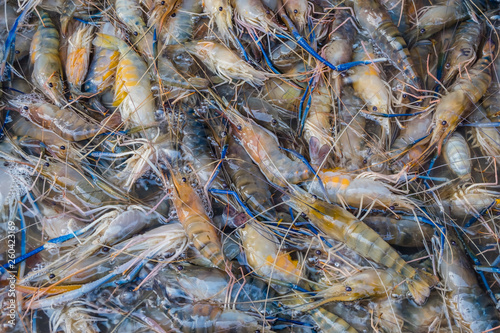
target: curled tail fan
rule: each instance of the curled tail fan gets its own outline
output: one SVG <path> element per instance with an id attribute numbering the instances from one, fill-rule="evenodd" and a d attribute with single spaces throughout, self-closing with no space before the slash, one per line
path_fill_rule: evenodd
<path id="1" fill-rule="evenodd" d="M 409 290 L 413 297 L 415 302 L 419 305 L 423 305 L 426 301 L 430 294 L 431 288 L 435 286 L 438 282 L 438 278 L 433 275 L 421 270 L 417 270 L 417 272 L 415 276 L 407 282 Z"/>

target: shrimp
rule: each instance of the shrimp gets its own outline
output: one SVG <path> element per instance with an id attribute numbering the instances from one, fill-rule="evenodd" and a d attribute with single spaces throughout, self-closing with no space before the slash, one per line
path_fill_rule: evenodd
<path id="1" fill-rule="evenodd" d="M 352 73 L 349 77 L 349 80 L 352 84 L 356 95 L 366 103 L 369 112 L 360 113 L 365 117 L 376 121 L 381 125 L 390 138 L 390 118 L 376 116 L 376 113 L 388 114 L 392 113 L 391 102 L 391 91 L 389 86 L 380 76 L 375 67 L 372 63 L 371 65 L 352 67 Z M 365 55 L 364 48 L 360 47 L 356 50 L 354 57 L 355 61 L 367 59 L 373 57 L 372 49 L 369 46 L 365 48 L 368 50 L 368 55 Z"/>
<path id="2" fill-rule="evenodd" d="M 93 36 L 94 27 L 89 25 L 80 24 L 71 35 L 68 40 L 67 59 L 66 58 L 65 69 L 66 75 L 70 90 L 74 92 L 77 95 L 81 94 L 80 90 L 87 74 L 88 67 L 89 67 L 91 47 Z"/>
<path id="3" fill-rule="evenodd" d="M 363 108 L 363 102 L 355 96 L 354 91 L 351 87 L 344 87 L 341 98 L 343 106 L 339 112 L 339 117 L 342 125 L 338 144 L 343 149 L 339 149 L 341 153 L 341 162 L 345 169 L 349 171 L 357 170 L 361 169 L 365 161 L 367 161 L 364 157 L 366 139 L 365 138 L 365 128 L 366 120 L 359 111 Z"/>
<path id="4" fill-rule="evenodd" d="M 427 241 L 430 241 L 434 234 L 434 230 L 432 226 L 428 224 L 424 224 L 416 222 L 414 216 L 399 216 L 395 218 L 391 216 L 378 216 L 368 215 L 363 220 L 364 223 L 375 231 L 389 244 L 404 247 L 414 247 L 419 248 L 424 246 Z"/>
<path id="5" fill-rule="evenodd" d="M 33 66 L 33 80 L 36 86 L 60 108 L 66 103 L 63 90 L 64 86 L 61 78 L 63 73 L 61 61 L 59 54 L 59 34 L 46 11 L 40 11 L 41 20 L 38 26 L 37 31 L 33 37 L 30 50 L 30 59 Z"/>
<path id="6" fill-rule="evenodd" d="M 279 186 L 286 186 L 287 183 L 295 184 L 312 178 L 313 175 L 302 163 L 292 160 L 279 149 L 278 141 L 275 135 L 257 124 L 253 120 L 244 118 L 234 109 L 230 107 L 225 109 L 224 115 L 229 119 L 232 124 L 235 131 L 234 135 L 236 136 L 250 157 L 259 167 L 261 171 L 266 177 L 268 181 Z"/>
<path id="7" fill-rule="evenodd" d="M 207 303 L 202 304 L 189 305 L 169 310 L 168 314 L 171 319 L 173 324 L 177 331 L 187 333 L 197 331 L 210 333 L 221 332 L 240 332 L 244 333 L 267 332 L 272 332 L 264 325 L 258 323 L 258 318 L 237 310 L 228 309 L 224 309 L 218 306 Z"/>
<path id="8" fill-rule="evenodd" d="M 424 158 L 437 146 L 437 153 L 440 154 L 443 141 L 454 131 L 464 116 L 464 113 L 468 111 L 474 104 L 478 102 L 485 93 L 491 81 L 491 65 L 495 46 L 489 39 L 483 47 L 482 57 L 469 69 L 469 75 L 458 79 L 446 95 L 442 97 L 436 107 L 432 122 L 433 130 L 429 145 L 425 152 L 417 161 Z M 410 164 L 411 167 L 416 161 Z"/>
<path id="9" fill-rule="evenodd" d="M 227 79 L 230 83 L 233 80 L 242 80 L 253 86 L 259 86 L 263 85 L 269 74 L 255 69 L 248 64 L 226 46 L 215 42 L 205 41 L 200 41 L 196 42 L 192 42 L 184 46 L 189 52 L 197 57 L 212 71 L 221 77 Z"/>
<path id="10" fill-rule="evenodd" d="M 283 2 L 285 10 L 287 14 L 301 33 L 305 32 L 306 24 L 307 26 L 307 21 L 306 17 L 308 13 L 308 0 L 284 0 Z"/>
<path id="11" fill-rule="evenodd" d="M 446 291 L 446 303 L 450 313 L 455 322 L 460 329 L 465 332 L 475 332 L 492 331 L 500 325 L 500 317 L 491 299 L 485 293 L 479 285 L 474 269 L 469 261 L 460 241 L 453 231 L 449 229 L 447 235 L 448 241 L 443 243 L 442 256 L 438 262 L 438 271 L 442 279 L 443 286 Z"/>
<path id="12" fill-rule="evenodd" d="M 353 301 L 366 298 L 395 297 L 404 298 L 408 292 L 408 287 L 403 283 L 403 278 L 394 271 L 390 269 L 386 270 L 376 269 L 367 269 L 348 277 L 340 283 L 336 283 L 318 292 L 315 297 L 325 298 L 317 303 L 310 303 L 315 306 L 329 302 L 344 301 Z"/>
<path id="13" fill-rule="evenodd" d="M 202 1 L 198 0 L 182 0 L 177 8 L 170 15 L 165 27 L 159 30 L 160 38 L 164 43 L 164 45 L 169 45 L 182 44 L 188 42 L 193 36 L 194 27 L 198 17 L 203 11 Z M 167 11 L 165 15 L 169 12 Z M 160 24 L 162 24 L 161 20 Z"/>
<path id="14" fill-rule="evenodd" d="M 412 43 L 419 40 L 428 38 L 438 32 L 457 23 L 467 18 L 468 14 L 467 8 L 463 0 L 439 0 L 441 1 L 434 2 L 432 6 L 423 7 L 419 11 L 416 19 L 416 23 L 407 34 L 408 38 Z"/>
<path id="15" fill-rule="evenodd" d="M 375 43 L 387 57 L 393 66 L 402 72 L 411 85 L 420 89 L 420 79 L 416 72 L 405 41 L 385 9 L 374 0 L 354 0 L 354 13 L 361 26 L 369 32 Z"/>
<path id="16" fill-rule="evenodd" d="M 121 55 L 117 68 L 113 106 L 119 107 L 120 113 L 123 120 L 131 127 L 138 127 L 147 128 L 155 124 L 155 116 L 154 114 L 156 109 L 149 79 L 147 76 L 147 66 L 140 56 L 135 52 L 123 41 L 113 36 L 101 34 L 100 33 L 92 43 L 96 46 L 119 51 Z M 146 136 L 151 140 L 155 134 L 154 130 L 146 130 Z"/>
<path id="17" fill-rule="evenodd" d="M 199 195 L 185 180 L 187 178 L 181 178 L 177 175 L 172 175 L 171 179 L 174 187 L 172 200 L 176 210 L 180 222 L 184 228 L 189 239 L 194 245 L 196 249 L 216 267 L 224 270 L 225 264 L 225 259 L 222 251 L 222 247 L 216 229 L 207 215 L 205 211 L 205 207 Z"/>
<path id="18" fill-rule="evenodd" d="M 471 155 L 469 147 L 464 137 L 460 134 L 455 132 L 447 140 L 443 147 L 443 155 L 447 164 L 454 174 L 460 177 L 470 176 L 472 169 Z"/>
<path id="19" fill-rule="evenodd" d="M 500 208 L 500 201 L 498 200 L 499 192 L 491 191 L 483 188 L 472 186 L 464 186 L 459 188 L 448 196 L 444 196 L 442 203 L 446 214 L 456 219 L 461 219 L 462 221 L 468 217 L 474 216 L 479 216 L 481 212 L 489 208 Z"/>
<path id="20" fill-rule="evenodd" d="M 80 17 L 83 15 L 84 17 L 87 16 L 89 11 L 93 9 L 93 4 L 84 0 L 65 0 L 62 9 L 60 18 L 61 28 L 61 32 L 64 37 L 67 34 L 69 22 L 76 16 Z"/>
<path id="21" fill-rule="evenodd" d="M 223 41 L 227 43 L 229 41 L 234 41 L 234 37 L 232 32 L 233 28 L 232 18 L 233 14 L 233 9 L 231 5 L 229 0 L 204 0 L 203 3 L 204 12 L 208 15 L 210 19 L 209 25 L 212 29 L 214 25 L 214 22 L 218 30 L 221 35 Z"/>
<path id="22" fill-rule="evenodd" d="M 448 85 L 455 77 L 457 73 L 462 77 L 467 76 L 465 71 L 476 61 L 476 54 L 482 35 L 484 29 L 482 24 L 469 20 L 468 21 L 461 23 L 456 33 L 454 42 L 451 46 L 442 75 L 443 77 L 442 81 L 443 85 Z"/>
<path id="23" fill-rule="evenodd" d="M 144 56 L 149 66 L 152 66 L 154 61 L 153 48 L 153 34 L 149 31 L 147 26 L 142 17 L 142 11 L 138 0 L 115 0 L 115 10 L 117 18 L 133 33 L 133 41 Z M 141 75 L 144 75 L 144 71 Z"/>
<path id="24" fill-rule="evenodd" d="M 335 314 L 320 307 L 321 308 L 312 308 L 307 311 L 318 327 L 323 332 L 352 333 L 357 333 L 358 331 L 343 319 Z M 310 298 L 303 293 L 295 291 L 292 291 L 293 298 L 282 301 L 286 306 L 291 306 L 295 309 L 298 305 L 300 310 L 300 306 L 305 305 L 307 308 Z"/>
<path id="25" fill-rule="evenodd" d="M 307 118 L 304 124 L 304 138 L 309 145 L 309 151 L 311 159 L 311 164 L 314 166 L 322 165 L 330 150 L 330 148 L 333 144 L 333 139 L 331 135 L 332 107 L 332 99 L 330 91 L 324 82 L 322 82 L 313 90 L 311 98 L 311 104 Z"/>
<path id="26" fill-rule="evenodd" d="M 354 176 L 349 172 L 325 169 L 318 172 L 318 175 L 324 183 L 328 199 L 339 204 L 347 203 L 347 204 L 358 208 L 361 204 L 369 206 L 373 204 L 374 207 L 385 208 L 392 206 L 396 206 L 400 208 L 412 210 L 417 206 L 418 201 L 414 201 L 401 194 L 396 194 L 398 190 L 383 182 L 372 178 L 370 173 L 366 173 Z M 310 192 L 320 197 L 324 193 L 317 181 L 310 184 Z"/>
<path id="27" fill-rule="evenodd" d="M 254 213 L 269 220 L 276 220 L 276 212 L 270 199 L 271 195 L 267 182 L 257 166 L 252 161 L 243 147 L 236 143 L 234 139 L 230 139 L 227 157 L 228 161 L 228 166 L 227 171 L 233 182 L 237 191 L 242 199 Z"/>
<path id="28" fill-rule="evenodd" d="M 323 48 L 322 53 L 327 61 L 333 64 L 341 64 L 349 62 L 351 59 L 353 51 L 352 45 L 354 44 L 354 38 L 356 34 L 356 29 L 352 20 L 349 15 L 348 11 L 344 10 L 337 10 L 335 13 L 335 17 L 331 27 L 332 32 L 329 36 L 329 41 Z M 341 95 L 342 77 L 339 71 L 331 71 L 331 79 L 334 81 L 333 86 L 337 98 Z"/>
<path id="29" fill-rule="evenodd" d="M 20 117 L 15 119 L 10 129 L 13 134 L 19 136 L 20 140 L 19 144 L 22 146 L 35 146 L 39 149 L 43 146 L 52 156 L 57 157 L 64 161 L 73 160 L 80 156 L 69 141 L 66 140 L 55 134 L 51 131 L 40 127 L 34 124 L 25 118 Z"/>
<path id="30" fill-rule="evenodd" d="M 184 264 L 173 268 L 167 268 L 160 274 L 155 277 L 155 281 L 159 283 L 161 295 L 166 294 L 166 298 L 172 303 L 178 305 L 193 303 L 209 302 L 227 306 L 231 302 L 235 308 L 240 311 L 254 311 L 256 310 L 260 312 L 277 310 L 277 307 L 268 302 L 268 304 L 263 304 L 266 299 L 274 297 L 274 293 L 262 279 L 256 278 L 250 275 L 239 278 L 231 285 L 231 280 L 228 274 L 218 269 Z"/>
<path id="31" fill-rule="evenodd" d="M 296 194 L 292 194 L 288 203 L 291 207 L 297 211 L 305 213 L 313 225 L 329 237 L 343 242 L 350 248 L 354 250 L 361 255 L 394 270 L 394 271 L 405 279 L 409 290 L 417 304 L 423 304 L 430 293 L 431 288 L 437 283 L 435 277 L 423 271 L 413 268 L 401 258 L 399 254 L 374 231 L 353 215 L 340 207 L 309 197 L 303 190 L 296 187 L 294 189 Z"/>
<path id="32" fill-rule="evenodd" d="M 46 103 L 42 101 L 30 101 L 24 95 L 16 100 L 10 102 L 19 108 L 21 115 L 27 118 L 34 123 L 44 128 L 52 131 L 63 139 L 71 142 L 75 142 L 89 139 L 106 131 L 106 128 L 98 124 L 93 123 L 83 117 L 75 111 L 71 109 L 62 109 L 52 104 Z"/>
<path id="33" fill-rule="evenodd" d="M 259 225 L 258 222 L 248 221 L 243 228 L 238 229 L 247 260 L 247 264 L 259 275 L 265 278 L 281 281 L 295 285 L 301 280 L 302 274 L 298 260 L 293 260 L 289 253 L 285 253 L 280 250 L 280 244 L 278 238 L 269 230 L 263 225 Z M 276 291 L 281 294 L 287 293 L 291 290 L 284 286 L 275 284 L 271 282 L 271 284 Z"/>

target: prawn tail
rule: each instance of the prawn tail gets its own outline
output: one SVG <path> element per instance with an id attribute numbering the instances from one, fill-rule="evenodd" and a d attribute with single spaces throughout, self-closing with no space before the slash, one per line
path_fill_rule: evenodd
<path id="1" fill-rule="evenodd" d="M 109 35 L 100 33 L 99 34 L 98 32 L 96 37 L 93 41 L 93 45 L 97 47 L 100 47 L 113 50 L 120 48 L 118 46 L 120 43 L 122 41 L 114 36 Z"/>
<path id="2" fill-rule="evenodd" d="M 436 285 L 438 282 L 437 278 L 431 274 L 421 270 L 417 270 L 415 276 L 408 281 L 408 288 L 413 297 L 415 302 L 419 305 L 423 305 L 429 296 L 432 287 Z"/>

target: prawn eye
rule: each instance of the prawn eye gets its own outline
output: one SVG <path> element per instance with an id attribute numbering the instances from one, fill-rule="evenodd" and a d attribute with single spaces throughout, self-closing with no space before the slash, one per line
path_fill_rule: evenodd
<path id="1" fill-rule="evenodd" d="M 23 106 L 24 111 L 25 110 L 28 110 L 29 109 L 28 106 Z"/>
<path id="2" fill-rule="evenodd" d="M 444 120 L 441 122 L 442 126 L 447 126 L 447 122 L 448 121 Z"/>
<path id="3" fill-rule="evenodd" d="M 352 288 L 348 286 L 347 285 L 345 289 L 347 292 L 351 292 L 352 290 Z"/>
<path id="4" fill-rule="evenodd" d="M 242 130 L 242 126 L 240 125 L 238 125 L 237 128 L 238 130 Z"/>
<path id="5" fill-rule="evenodd" d="M 223 11 L 223 7 L 221 5 L 219 8 L 219 11 Z"/>
<path id="6" fill-rule="evenodd" d="M 422 34 L 426 32 L 426 31 L 423 27 L 420 31 L 421 34 L 422 32 Z"/>
<path id="7" fill-rule="evenodd" d="M 19 54 L 21 52 L 19 50 L 15 50 L 15 54 Z"/>
<path id="8" fill-rule="evenodd" d="M 54 279 L 55 278 L 55 274 L 53 273 L 52 272 L 49 276 L 49 279 Z"/>
<path id="9" fill-rule="evenodd" d="M 294 13 L 297 14 L 298 12 L 298 10 L 296 9 L 294 9 Z"/>
<path id="10" fill-rule="evenodd" d="M 176 13 L 174 13 L 170 16 L 173 18 L 176 17 Z"/>
<path id="11" fill-rule="evenodd" d="M 178 265 L 177 268 L 179 271 L 183 270 L 184 267 L 182 265 Z"/>
<path id="12" fill-rule="evenodd" d="M 51 165 L 47 162 L 45 162 L 44 165 L 45 167 L 49 167 Z"/>
<path id="13" fill-rule="evenodd" d="M 402 96 L 403 98 L 407 98 L 407 94 L 403 94 Z"/>
<path id="14" fill-rule="evenodd" d="M 379 109 L 375 106 L 374 105 L 372 109 L 374 110 L 372 111 L 376 111 Z"/>
<path id="15" fill-rule="evenodd" d="M 136 31 L 133 32 L 134 36 L 138 36 L 138 32 Z"/>
<path id="16" fill-rule="evenodd" d="M 318 250 L 315 251 L 316 255 L 321 255 L 322 253 L 322 251 Z"/>
<path id="17" fill-rule="evenodd" d="M 165 1 L 163 1 L 162 0 L 161 5 L 165 5 Z"/>
<path id="18" fill-rule="evenodd" d="M 365 158 L 363 161 L 363 164 L 367 164 L 367 160 Z"/>
<path id="19" fill-rule="evenodd" d="M 48 85 L 51 89 L 53 87 L 53 83 L 51 82 L 50 81 Z"/>
<path id="20" fill-rule="evenodd" d="M 106 246 L 102 248 L 102 251 L 105 252 L 109 252 L 110 248 Z"/>
<path id="21" fill-rule="evenodd" d="M 315 201 L 316 200 L 318 199 L 316 195 L 312 195 L 312 197 Z"/>
<path id="22" fill-rule="evenodd" d="M 9 165 L 9 163 L 8 162 L 4 162 L 3 166 L 4 165 L 6 167 L 10 166 Z"/>
<path id="23" fill-rule="evenodd" d="M 276 119 L 272 119 L 271 124 L 273 125 L 271 126 L 276 126 L 278 122 Z"/>
<path id="24" fill-rule="evenodd" d="M 61 146 L 60 147 L 61 150 L 65 150 L 67 148 L 63 145 Z"/>
<path id="25" fill-rule="evenodd" d="M 183 184 L 184 183 L 188 180 L 184 177 L 182 179 Z"/>
<path id="26" fill-rule="evenodd" d="M 226 131 L 222 131 L 220 134 L 221 138 L 223 138 L 227 136 L 227 132 Z"/>
<path id="27" fill-rule="evenodd" d="M 394 210 L 395 208 L 395 206 L 390 206 L 389 208 L 390 210 Z"/>
<path id="28" fill-rule="evenodd" d="M 456 244 L 457 243 L 453 240 L 452 239 L 451 244 L 455 246 Z"/>
<path id="29" fill-rule="evenodd" d="M 452 66 L 451 65 L 450 63 L 446 63 L 445 68 L 448 69 Z"/>

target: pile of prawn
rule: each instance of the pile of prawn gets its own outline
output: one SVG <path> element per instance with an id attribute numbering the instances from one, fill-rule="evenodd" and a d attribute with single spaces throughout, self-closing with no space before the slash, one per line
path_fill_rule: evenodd
<path id="1" fill-rule="evenodd" d="M 0 322 L 1 332 L 388 332 L 500 332 L 500 252 L 498 163 L 500 159 L 500 7 L 498 1 L 428 0 L 109 0 L 0 0 Z"/>

